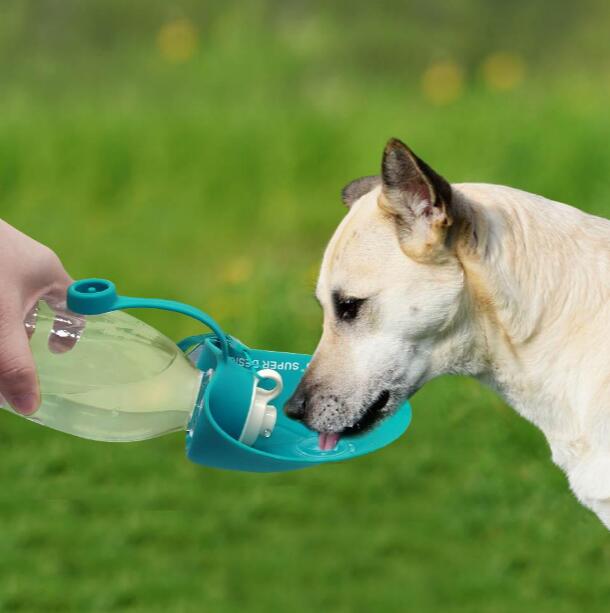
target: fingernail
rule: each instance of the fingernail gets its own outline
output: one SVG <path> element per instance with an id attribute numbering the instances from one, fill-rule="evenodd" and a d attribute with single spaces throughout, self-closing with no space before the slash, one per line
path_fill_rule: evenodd
<path id="1" fill-rule="evenodd" d="M 29 415 L 36 411 L 38 403 L 36 395 L 31 393 L 27 394 L 17 395 L 10 398 L 9 401 L 14 410 L 24 415 Z"/>

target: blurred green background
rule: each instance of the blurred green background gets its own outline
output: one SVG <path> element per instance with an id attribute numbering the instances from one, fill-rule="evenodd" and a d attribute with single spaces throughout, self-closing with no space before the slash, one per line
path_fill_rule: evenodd
<path id="1" fill-rule="evenodd" d="M 216 2 L 141 0 L 3 0 L 0 4 L 0 211 L 3 218 L 56 250 L 74 277 L 98 275 L 115 279 L 124 292 L 180 299 L 208 310 L 233 334 L 251 346 L 309 352 L 315 347 L 322 317 L 311 295 L 323 247 L 344 213 L 338 190 L 353 177 L 377 172 L 382 147 L 389 136 L 400 137 L 449 180 L 505 183 L 610 216 L 610 5 L 602 0 L 413 2 L 316 1 Z M 413 399 L 414 421 L 405 438 L 382 452 L 350 463 L 279 475 L 236 474 L 197 467 L 185 461 L 181 434 L 125 446 L 88 442 L 50 431 L 6 414 L 0 415 L 0 611 L 289 611 L 607 612 L 610 600 L 610 541 L 599 521 L 573 499 L 563 475 L 552 465 L 544 437 L 491 393 L 468 379 L 444 378 L 430 384 Z M 141 317 L 176 339 L 198 331 L 190 321 L 174 316 L 142 312 Z"/>

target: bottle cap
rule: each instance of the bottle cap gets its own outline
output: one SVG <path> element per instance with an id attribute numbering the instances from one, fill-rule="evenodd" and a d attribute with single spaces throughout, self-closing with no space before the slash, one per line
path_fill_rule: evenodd
<path id="1" fill-rule="evenodd" d="M 247 445 L 252 445 L 260 435 L 266 438 L 271 436 L 277 420 L 277 412 L 276 408 L 268 404 L 282 392 L 283 386 L 282 376 L 277 371 L 270 369 L 265 369 L 258 372 L 255 380 L 251 403 L 243 428 L 238 440 Z M 258 386 L 260 379 L 274 380 L 276 384 L 272 389 L 268 390 Z"/>

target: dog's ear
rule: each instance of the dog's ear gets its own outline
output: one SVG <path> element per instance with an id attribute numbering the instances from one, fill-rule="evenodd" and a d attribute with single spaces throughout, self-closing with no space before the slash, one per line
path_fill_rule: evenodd
<path id="1" fill-rule="evenodd" d="M 416 254 L 422 255 L 443 244 L 448 227 L 452 224 L 451 205 L 452 192 L 450 184 L 419 158 L 401 141 L 393 138 L 388 141 L 383 154 L 382 167 L 382 193 L 378 202 L 381 208 L 395 218 L 403 247 Z"/>
<path id="2" fill-rule="evenodd" d="M 356 179 L 351 182 L 342 189 L 341 196 L 343 203 L 350 209 L 353 203 L 376 187 L 381 183 L 381 177 L 376 175 L 377 176 L 367 176 Z"/>

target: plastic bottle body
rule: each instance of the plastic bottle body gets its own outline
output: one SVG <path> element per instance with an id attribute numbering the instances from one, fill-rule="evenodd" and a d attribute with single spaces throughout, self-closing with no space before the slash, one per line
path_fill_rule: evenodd
<path id="1" fill-rule="evenodd" d="M 50 351 L 48 340 L 53 328 L 54 313 L 42 302 L 39 307 L 35 331 L 30 342 L 37 368 L 41 391 L 41 407 L 29 419 L 55 429 L 82 437 L 101 441 L 124 442 L 147 439 L 173 431 L 185 429 L 196 402 L 202 375 L 173 342 L 145 323 L 121 311 L 88 317 L 80 339 L 70 351 L 58 354 Z"/>

